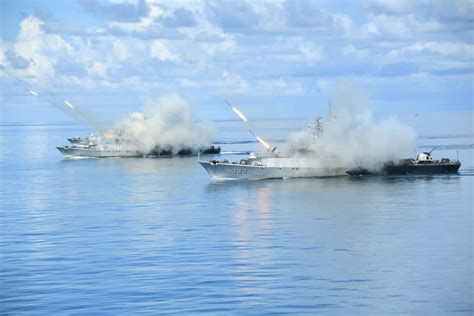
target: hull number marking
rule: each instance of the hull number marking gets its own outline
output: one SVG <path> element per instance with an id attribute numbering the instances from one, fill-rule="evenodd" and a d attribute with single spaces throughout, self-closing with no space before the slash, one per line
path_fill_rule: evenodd
<path id="1" fill-rule="evenodd" d="M 230 171 L 234 174 L 245 174 L 247 173 L 247 169 L 244 168 L 240 169 L 236 169 L 234 168 Z"/>

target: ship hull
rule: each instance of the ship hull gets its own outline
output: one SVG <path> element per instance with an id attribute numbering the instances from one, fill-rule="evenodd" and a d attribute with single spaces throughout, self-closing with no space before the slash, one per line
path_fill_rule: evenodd
<path id="1" fill-rule="evenodd" d="M 77 157 L 82 158 L 132 158 L 143 157 L 158 158 L 173 157 L 177 156 L 181 157 L 190 156 L 197 156 L 199 152 L 190 150 L 182 150 L 175 154 L 171 151 L 162 151 L 157 154 L 155 153 L 146 155 L 141 152 L 132 150 L 128 150 L 121 148 L 110 148 L 88 147 L 65 146 L 56 148 L 66 157 L 69 158 Z M 212 146 L 201 151 L 202 155 L 220 154 L 221 148 Z"/>
<path id="2" fill-rule="evenodd" d="M 424 164 L 404 165 L 396 166 L 398 165 L 384 166 L 383 173 L 387 175 L 394 175 L 427 174 L 440 174 L 457 173 L 460 167 L 461 163 L 452 163 L 448 164 Z"/>
<path id="3" fill-rule="evenodd" d="M 254 180 L 261 179 L 296 178 L 325 177 L 344 176 L 347 168 L 337 167 L 333 168 L 327 167 L 319 167 L 315 168 L 311 167 L 276 167 L 260 166 L 244 165 L 228 163 L 217 163 L 202 161 L 200 161 L 201 166 L 210 174 L 212 178 L 227 180 Z"/>
<path id="4" fill-rule="evenodd" d="M 366 169 L 361 168 L 357 168 L 353 169 L 347 171 L 347 174 L 354 176 L 373 175 L 420 175 L 443 174 L 450 174 L 457 173 L 462 163 L 456 162 L 450 163 L 443 163 L 421 164 L 394 165 L 385 165 L 380 172 L 373 172 Z"/>
<path id="5" fill-rule="evenodd" d="M 141 153 L 136 151 L 128 150 L 101 149 L 95 148 L 75 148 L 64 146 L 66 147 L 56 147 L 65 157 L 71 157 L 94 158 L 116 158 L 120 157 L 125 158 L 141 157 L 144 155 Z"/>

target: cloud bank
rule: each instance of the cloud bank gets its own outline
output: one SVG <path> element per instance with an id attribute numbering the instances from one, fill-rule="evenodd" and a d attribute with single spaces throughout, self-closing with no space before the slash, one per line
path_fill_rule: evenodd
<path id="1" fill-rule="evenodd" d="M 470 1 L 345 1 L 317 2 L 304 0 L 286 1 L 150 1 L 146 0 L 114 1 L 79 1 L 77 9 L 85 21 L 67 19 L 53 7 L 46 9 L 35 3 L 19 25 L 9 27 L 18 29 L 18 35 L 12 40 L 1 40 L 0 63 L 17 76 L 37 84 L 78 91 L 115 93 L 118 100 L 125 93 L 141 94 L 155 91 L 159 94 L 171 91 L 182 91 L 196 99 L 208 100 L 208 95 L 243 98 L 258 104 L 270 103 L 270 99 L 287 100 L 291 98 L 301 106 L 316 103 L 327 97 L 331 84 L 341 78 L 351 78 L 374 92 L 380 106 L 424 105 L 426 109 L 434 105 L 454 103 L 465 107 L 472 103 L 473 39 L 474 8 Z M 447 96 L 454 92 L 455 100 Z M 48 14 L 38 14 L 39 9 Z"/>

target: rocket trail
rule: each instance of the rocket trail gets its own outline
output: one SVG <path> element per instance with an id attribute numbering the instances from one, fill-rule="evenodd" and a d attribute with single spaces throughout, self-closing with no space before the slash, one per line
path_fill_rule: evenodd
<path id="1" fill-rule="evenodd" d="M 96 114 L 90 111 L 80 107 L 75 106 L 67 100 L 63 101 L 58 100 L 58 98 L 55 94 L 46 91 L 38 93 L 36 89 L 34 90 L 30 88 L 30 84 L 24 80 L 20 78 L 8 70 L 4 67 L 0 66 L 0 70 L 1 70 L 5 73 L 19 82 L 30 95 L 40 98 L 61 111 L 77 120 L 82 122 L 92 128 L 96 131 L 102 131 L 105 126 L 104 122 L 99 121 Z"/>
<path id="2" fill-rule="evenodd" d="M 232 106 L 232 110 L 245 122 L 248 122 L 248 120 L 243 113 L 238 110 L 237 108 L 233 107 Z"/>
<path id="3" fill-rule="evenodd" d="M 257 141 L 268 151 L 274 152 L 278 149 L 274 146 L 273 149 L 271 144 L 264 140 L 262 138 L 255 134 L 252 129 L 249 129 L 249 131 L 252 135 L 256 137 Z M 246 123 L 250 125 L 250 123 L 247 117 L 239 110 L 235 107 L 230 104 L 226 99 L 225 102 L 240 119 Z"/>
<path id="4" fill-rule="evenodd" d="M 245 122 L 248 123 L 249 120 L 248 119 L 242 112 L 235 107 L 230 104 L 226 99 L 225 101 L 226 103 L 239 118 Z"/>
<path id="5" fill-rule="evenodd" d="M 268 150 L 269 150 L 273 147 L 270 144 L 257 135 L 251 130 L 249 130 L 250 133 L 256 137 L 256 138 L 259 142 L 261 144 Z"/>
<path id="6" fill-rule="evenodd" d="M 271 148 L 271 145 L 269 144 L 258 136 L 256 136 L 257 140 L 268 150 L 272 149 Z"/>
<path id="7" fill-rule="evenodd" d="M 38 93 L 30 89 L 26 88 L 26 89 L 30 94 L 34 96 L 38 96 Z"/>

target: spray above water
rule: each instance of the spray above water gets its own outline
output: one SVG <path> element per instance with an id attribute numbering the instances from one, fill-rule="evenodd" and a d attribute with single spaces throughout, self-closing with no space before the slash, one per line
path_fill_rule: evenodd
<path id="1" fill-rule="evenodd" d="M 136 112 L 131 114 L 127 117 L 115 123 L 111 129 L 101 136 L 110 142 L 114 141 L 131 150 L 135 150 L 147 154 L 152 152 L 169 151 L 175 154 L 182 150 L 191 150 L 195 151 L 207 147 L 211 144 L 214 134 L 214 130 L 209 124 L 203 123 L 199 124 L 193 121 L 194 113 L 192 107 L 188 104 L 178 95 L 170 95 L 159 98 L 156 102 L 147 102 L 142 112 Z"/>
<path id="2" fill-rule="evenodd" d="M 349 167 L 362 167 L 371 170 L 379 170 L 385 162 L 397 160 L 411 154 L 415 148 L 415 133 L 413 129 L 400 123 L 396 118 L 390 118 L 379 121 L 375 119 L 367 96 L 351 84 L 346 82 L 339 89 L 337 94 L 332 98 L 330 115 L 323 125 L 323 130 L 315 140 L 313 133 L 299 132 L 291 134 L 285 148 L 285 154 L 292 156 L 298 155 L 302 149 L 309 149 L 309 153 L 315 157 L 329 157 Z"/>

